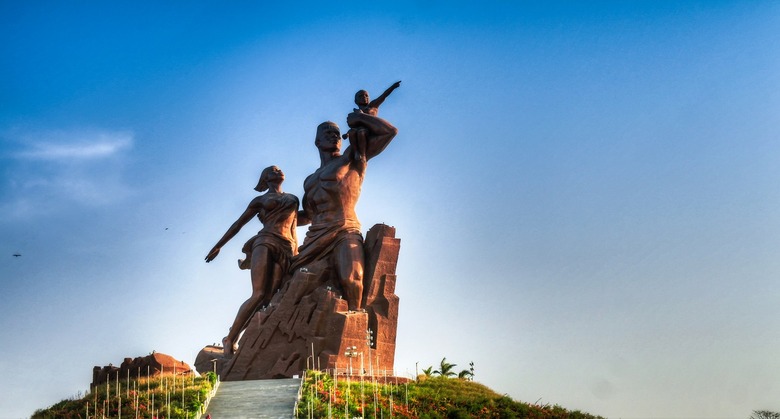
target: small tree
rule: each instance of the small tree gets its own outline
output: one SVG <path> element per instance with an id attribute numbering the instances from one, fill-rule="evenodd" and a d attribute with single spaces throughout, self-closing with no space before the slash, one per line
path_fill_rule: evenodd
<path id="1" fill-rule="evenodd" d="M 474 373 L 474 365 L 473 361 L 469 363 L 470 368 L 465 370 L 463 370 L 458 374 L 458 378 L 466 380 L 473 381 Z"/>
<path id="2" fill-rule="evenodd" d="M 444 357 L 440 363 L 440 369 L 433 372 L 443 377 L 448 377 L 456 375 L 456 374 L 453 370 L 457 364 L 450 363 L 446 362 L 446 357 Z"/>

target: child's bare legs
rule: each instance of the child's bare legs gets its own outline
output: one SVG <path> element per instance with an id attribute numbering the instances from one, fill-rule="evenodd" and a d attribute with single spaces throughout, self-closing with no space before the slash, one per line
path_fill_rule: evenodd
<path id="1" fill-rule="evenodd" d="M 341 136 L 345 139 L 349 138 L 350 144 L 353 147 L 354 157 L 361 162 L 365 163 L 367 159 L 365 154 L 367 145 L 367 129 L 360 127 L 358 128 L 352 128 L 346 133 Z"/>
<path id="2" fill-rule="evenodd" d="M 358 128 L 356 134 L 357 157 L 361 162 L 365 163 L 367 159 L 366 156 L 367 139 L 366 138 L 367 134 L 367 130 L 364 128 Z"/>

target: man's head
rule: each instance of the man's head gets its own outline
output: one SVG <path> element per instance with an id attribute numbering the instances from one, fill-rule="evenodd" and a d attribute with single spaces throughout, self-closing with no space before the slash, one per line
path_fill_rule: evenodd
<path id="1" fill-rule="evenodd" d="M 315 144 L 320 151 L 336 152 L 340 151 L 341 145 L 341 136 L 339 126 L 333 122 L 327 121 L 320 124 L 317 128 L 317 132 L 315 140 Z"/>

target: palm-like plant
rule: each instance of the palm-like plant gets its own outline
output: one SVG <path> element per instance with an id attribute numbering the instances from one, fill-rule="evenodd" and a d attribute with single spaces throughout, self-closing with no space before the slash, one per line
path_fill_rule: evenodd
<path id="1" fill-rule="evenodd" d="M 461 379 L 469 379 L 471 374 L 472 373 L 468 370 L 463 370 L 459 373 L 458 374 L 458 378 Z"/>
<path id="2" fill-rule="evenodd" d="M 453 370 L 457 364 L 450 363 L 446 361 L 446 357 L 444 357 L 440 363 L 440 369 L 433 371 L 440 376 L 444 377 L 448 377 L 456 375 L 456 374 Z"/>
<path id="3" fill-rule="evenodd" d="M 473 378 L 473 372 L 472 372 L 469 370 L 462 370 L 458 375 L 458 377 L 459 379 L 470 380 Z"/>

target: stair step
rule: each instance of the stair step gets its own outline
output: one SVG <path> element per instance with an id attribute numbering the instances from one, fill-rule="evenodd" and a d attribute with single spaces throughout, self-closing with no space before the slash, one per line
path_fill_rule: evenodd
<path id="1" fill-rule="evenodd" d="M 216 395 L 212 399 L 206 412 L 214 419 L 244 418 L 248 419 L 261 418 L 290 418 L 294 416 L 294 408 L 300 385 L 300 379 L 287 379 L 252 380 L 242 381 L 221 381 Z"/>

